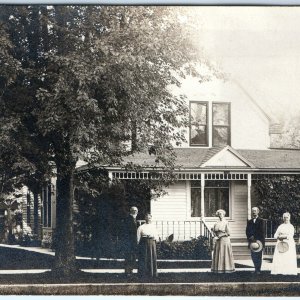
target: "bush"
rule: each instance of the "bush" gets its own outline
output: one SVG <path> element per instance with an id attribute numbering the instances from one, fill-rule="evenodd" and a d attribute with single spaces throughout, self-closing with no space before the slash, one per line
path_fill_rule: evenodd
<path id="1" fill-rule="evenodd" d="M 171 242 L 167 240 L 157 243 L 157 254 L 159 259 L 210 259 L 211 257 L 209 241 L 207 238 L 200 236 L 195 239 L 195 238 L 189 241 L 177 242 Z"/>
<path id="2" fill-rule="evenodd" d="M 32 247 L 40 247 L 41 245 L 41 241 L 39 240 L 37 235 L 29 233 L 24 233 L 26 234 L 19 235 L 18 242 L 21 245 L 19 246 Z"/>

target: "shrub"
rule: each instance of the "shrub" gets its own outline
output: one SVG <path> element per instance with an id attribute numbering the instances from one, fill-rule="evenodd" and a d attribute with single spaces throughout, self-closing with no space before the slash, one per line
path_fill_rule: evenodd
<path id="1" fill-rule="evenodd" d="M 167 240 L 161 242 L 157 244 L 157 252 L 159 260 L 160 259 L 211 259 L 209 240 L 204 237 L 200 236 L 197 238 L 195 238 L 189 241 L 175 242 L 171 242 Z"/>
<path id="2" fill-rule="evenodd" d="M 27 232 L 21 235 L 19 235 L 18 240 L 18 244 L 19 242 L 20 246 L 31 247 L 39 247 L 41 246 L 41 242 L 36 234 L 32 234 Z"/>

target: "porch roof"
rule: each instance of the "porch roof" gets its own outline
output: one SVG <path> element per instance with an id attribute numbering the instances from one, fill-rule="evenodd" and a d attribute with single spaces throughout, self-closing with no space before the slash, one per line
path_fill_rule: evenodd
<path id="1" fill-rule="evenodd" d="M 271 169 L 280 171 L 281 170 L 291 169 L 300 171 L 300 150 L 273 149 L 267 150 L 257 150 L 233 149 L 227 146 L 228 148 L 233 150 L 235 154 L 239 156 L 239 159 L 249 162 L 252 166 L 240 167 L 242 169 L 261 169 L 259 170 Z M 215 167 L 211 166 L 203 166 L 203 164 L 207 162 L 218 153 L 226 148 L 226 147 L 215 147 L 211 148 L 176 148 L 175 150 L 176 158 L 175 165 L 179 166 L 183 169 L 223 169 L 222 166 Z M 156 156 L 148 153 L 137 153 L 124 159 L 124 163 L 132 163 L 146 167 L 154 167 L 158 168 L 161 166 L 155 162 Z M 230 165 L 223 168 L 230 169 Z M 233 167 L 234 169 L 238 169 L 239 167 Z"/>

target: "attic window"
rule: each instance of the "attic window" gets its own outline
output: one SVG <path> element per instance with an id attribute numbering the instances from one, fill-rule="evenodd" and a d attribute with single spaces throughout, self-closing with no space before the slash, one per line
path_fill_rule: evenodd
<path id="1" fill-rule="evenodd" d="M 217 146 L 230 145 L 231 143 L 231 136 L 230 115 L 230 103 L 213 103 L 212 106 L 212 123 L 213 121 L 212 128 L 212 134 L 213 146 Z"/>
<path id="2" fill-rule="evenodd" d="M 190 145 L 193 146 L 207 146 L 208 144 L 208 102 L 190 102 Z"/>

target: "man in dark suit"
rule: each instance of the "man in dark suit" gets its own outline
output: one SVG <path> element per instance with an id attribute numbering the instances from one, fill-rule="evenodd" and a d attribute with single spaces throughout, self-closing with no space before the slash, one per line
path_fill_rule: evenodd
<path id="1" fill-rule="evenodd" d="M 262 250 L 257 252 L 251 251 L 251 257 L 254 264 L 256 274 L 260 274 L 262 262 L 262 256 L 263 250 L 265 243 L 265 232 L 264 223 L 263 219 L 259 217 L 259 208 L 257 207 L 253 207 L 252 210 L 252 219 L 248 220 L 246 230 L 246 234 L 248 241 L 250 247 L 251 242 L 260 241 L 263 246 Z"/>
<path id="2" fill-rule="evenodd" d="M 138 212 L 138 208 L 134 206 L 130 208 L 130 213 L 124 220 L 123 229 L 124 247 L 125 269 L 125 275 L 130 276 L 136 264 L 137 242 L 137 224 L 136 219 Z"/>

